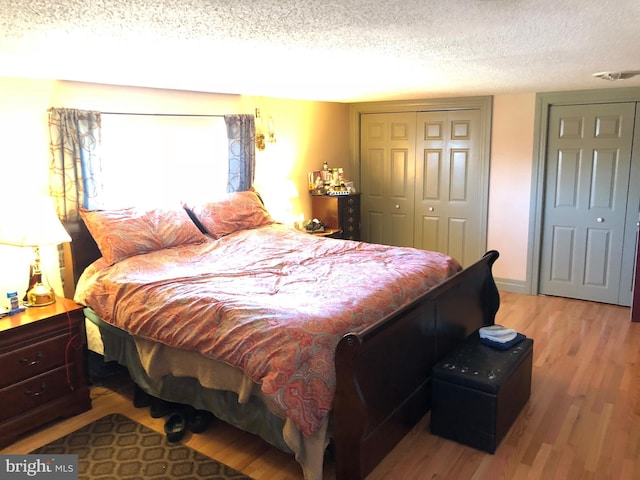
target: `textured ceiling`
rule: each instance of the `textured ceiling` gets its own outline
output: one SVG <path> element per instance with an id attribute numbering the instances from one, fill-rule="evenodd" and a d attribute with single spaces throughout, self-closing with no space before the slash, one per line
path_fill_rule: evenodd
<path id="1" fill-rule="evenodd" d="M 640 76 L 613 82 L 593 77 L 593 73 L 605 71 L 640 70 L 640 0 L 350 0 L 334 1 L 270 0 L 255 1 L 239 0 L 0 0 L 0 76 L 45 78 L 226 93 L 348 102 L 602 88 L 640 85 Z"/>

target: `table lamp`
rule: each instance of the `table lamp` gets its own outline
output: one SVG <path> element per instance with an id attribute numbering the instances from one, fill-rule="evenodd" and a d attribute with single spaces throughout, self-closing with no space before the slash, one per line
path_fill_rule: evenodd
<path id="1" fill-rule="evenodd" d="M 72 241 L 58 218 L 52 201 L 50 197 L 40 197 L 38 198 L 27 198 L 24 204 L 20 204 L 20 214 L 0 222 L 0 244 L 27 247 L 32 247 L 34 251 L 34 262 L 31 266 L 28 290 L 25 299 L 32 306 L 42 306 L 51 304 L 55 302 L 55 292 L 50 286 L 43 284 L 40 266 L 40 246 L 53 245 Z"/>

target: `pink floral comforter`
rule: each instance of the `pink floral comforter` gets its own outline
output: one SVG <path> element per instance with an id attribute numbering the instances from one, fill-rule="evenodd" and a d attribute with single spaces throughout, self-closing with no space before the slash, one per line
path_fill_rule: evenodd
<path id="1" fill-rule="evenodd" d="M 458 271 L 461 267 L 455 260 L 442 254 L 413 249 L 320 238 L 279 225 L 241 231 L 202 244 L 181 246 L 131 257 L 109 266 L 101 258 L 84 272 L 77 289 L 76 300 L 92 308 L 103 320 L 135 335 L 176 347 L 197 351 L 203 355 L 241 368 L 282 410 L 281 414 L 292 419 L 304 435 L 312 435 L 330 411 L 335 391 L 334 350 L 342 335 L 374 322 L 402 306 Z"/>

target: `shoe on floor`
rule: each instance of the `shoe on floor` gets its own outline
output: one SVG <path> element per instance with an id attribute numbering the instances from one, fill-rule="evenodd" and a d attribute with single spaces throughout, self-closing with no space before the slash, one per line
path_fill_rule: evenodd
<path id="1" fill-rule="evenodd" d="M 175 412 L 170 415 L 168 419 L 166 420 L 164 428 L 168 441 L 172 443 L 176 443 L 180 441 L 184 435 L 187 427 L 187 420 L 184 414 L 180 412 Z"/>
<path id="2" fill-rule="evenodd" d="M 194 410 L 190 412 L 189 423 L 189 430 L 193 433 L 201 433 L 205 431 L 211 421 L 215 417 L 212 413 L 205 410 Z"/>

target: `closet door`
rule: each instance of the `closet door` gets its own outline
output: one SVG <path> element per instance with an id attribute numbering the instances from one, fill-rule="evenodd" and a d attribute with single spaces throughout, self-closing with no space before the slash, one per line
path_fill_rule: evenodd
<path id="1" fill-rule="evenodd" d="M 549 119 L 542 239 L 540 280 L 540 293 L 608 303 L 630 305 L 630 286 L 622 287 L 627 293 L 621 296 L 621 279 L 630 278 L 633 267 L 631 260 L 623 263 L 622 259 L 631 255 L 634 232 L 628 234 L 625 242 L 625 228 L 635 225 L 638 205 L 628 205 L 628 197 L 638 186 L 630 185 L 631 159 L 635 113 L 635 103 L 552 106 Z M 628 211 L 632 216 L 631 221 L 627 216 L 628 206 L 635 211 Z"/>
<path id="2" fill-rule="evenodd" d="M 479 110 L 460 110 L 454 111 L 421 112 L 417 113 L 417 124 L 415 210 L 414 247 L 446 253 L 467 266 L 482 256 L 482 229 L 480 223 L 485 202 L 481 199 L 483 183 L 481 142 L 481 122 Z"/>
<path id="3" fill-rule="evenodd" d="M 407 113 L 385 113 L 363 114 L 361 118 L 361 222 L 363 240 L 374 243 L 401 246 L 413 246 L 414 228 L 414 200 L 416 112 Z"/>

